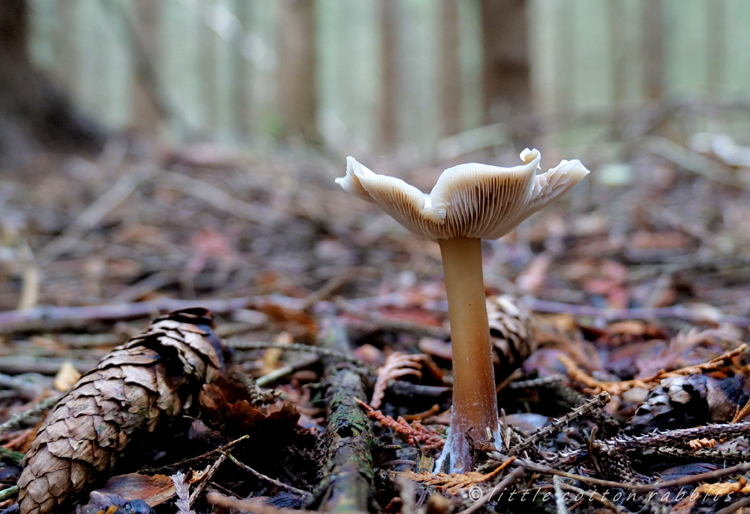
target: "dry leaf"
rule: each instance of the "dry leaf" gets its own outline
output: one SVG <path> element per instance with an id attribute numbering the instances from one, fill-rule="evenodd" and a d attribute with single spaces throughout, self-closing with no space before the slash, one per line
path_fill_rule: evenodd
<path id="1" fill-rule="evenodd" d="M 150 506 L 160 505 L 174 497 L 175 493 L 175 488 L 171 478 L 165 475 L 156 475 L 152 476 L 134 473 L 111 477 L 104 486 L 92 492 L 90 496 L 90 502 L 99 505 L 103 503 L 100 499 L 115 495 L 127 501 L 140 499 L 144 501 Z"/>
<path id="2" fill-rule="evenodd" d="M 71 362 L 65 361 L 56 375 L 53 384 L 55 389 L 61 392 L 65 392 L 75 385 L 77 381 L 82 377 L 81 373 L 75 368 Z"/>

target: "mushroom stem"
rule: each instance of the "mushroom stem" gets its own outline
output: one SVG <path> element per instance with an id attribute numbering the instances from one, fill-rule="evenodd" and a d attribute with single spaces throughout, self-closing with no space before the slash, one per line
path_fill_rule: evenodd
<path id="1" fill-rule="evenodd" d="M 482 269 L 481 238 L 457 238 L 438 240 L 441 249 L 449 309 L 453 358 L 453 401 L 450 433 L 443 455 L 450 457 L 450 471 L 464 473 L 471 470 L 472 462 L 467 433 L 474 442 L 485 442 L 493 438 L 498 429 L 498 412 Z"/>

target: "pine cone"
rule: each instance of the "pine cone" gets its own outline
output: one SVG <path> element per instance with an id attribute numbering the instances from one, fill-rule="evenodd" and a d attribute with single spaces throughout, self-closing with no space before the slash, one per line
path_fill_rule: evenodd
<path id="1" fill-rule="evenodd" d="M 495 373 L 496 380 L 501 380 L 508 376 L 522 364 L 536 349 L 536 340 L 534 336 L 529 313 L 524 306 L 518 304 L 510 295 L 487 297 L 487 309 L 489 321 L 490 334 L 496 360 Z"/>
<path id="2" fill-rule="evenodd" d="M 209 311 L 198 307 L 174 312 L 156 319 L 146 332 L 115 349 L 102 359 L 96 368 L 84 375 L 70 391 L 59 401 L 39 431 L 24 460 L 24 469 L 18 482 L 20 514 L 44 514 L 52 512 L 70 496 L 78 494 L 110 473 L 117 461 L 140 444 L 146 435 L 165 425 L 193 406 L 201 386 L 224 369 L 223 343 L 212 330 L 213 319 Z"/>
<path id="3" fill-rule="evenodd" d="M 731 420 L 738 406 L 742 406 L 747 400 L 747 394 L 744 389 L 745 378 L 739 375 L 719 380 L 705 375 L 690 375 L 663 379 L 658 387 L 651 390 L 643 404 L 638 407 L 634 415 L 629 421 L 631 432 L 643 432 L 691 427 L 707 423 L 722 423 Z"/>

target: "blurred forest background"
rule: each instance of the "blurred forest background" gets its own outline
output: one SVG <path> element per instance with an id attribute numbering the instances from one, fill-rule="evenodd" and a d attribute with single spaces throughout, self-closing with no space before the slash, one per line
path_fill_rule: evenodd
<path id="1" fill-rule="evenodd" d="M 709 101 L 720 101 L 727 109 L 721 119 L 735 130 L 747 129 L 747 108 L 738 110 L 727 105 L 750 94 L 750 31 L 750 6 L 740 0 L 608 0 L 464 0 L 309 0 L 254 1 L 248 0 L 27 0 L 27 46 L 31 64 L 48 75 L 86 115 L 112 130 L 126 131 L 173 144 L 206 139 L 240 147 L 268 148 L 269 141 L 292 133 L 347 154 L 413 153 L 447 155 L 475 146 L 499 146 L 514 141 L 524 146 L 546 143 L 545 149 L 571 149 L 642 134 L 653 120 L 644 109 L 656 101 L 661 108 L 689 104 L 716 115 Z M 698 118 L 704 129 L 717 116 Z M 445 139 L 463 132 L 463 139 Z"/>
<path id="2" fill-rule="evenodd" d="M 357 296 L 395 290 L 441 275 L 436 247 L 411 242 L 391 219 L 337 189 L 332 179 L 343 174 L 345 156 L 352 155 L 377 172 L 399 176 L 427 191 L 445 167 L 471 161 L 513 166 L 524 146 L 542 149 L 544 170 L 562 159 L 578 158 L 593 172 L 561 205 L 551 207 L 502 241 L 486 243 L 488 288 L 556 301 L 612 307 L 666 306 L 696 299 L 740 316 L 750 312 L 750 232 L 745 221 L 750 213 L 750 79 L 750 4 L 739 0 L 174 0 L 5 0 L 0 3 L 0 153 L 5 284 L 0 282 L 0 303 L 4 307 L 144 300 L 166 293 L 187 297 L 225 297 L 277 292 L 302 297 L 339 278 L 345 293 Z"/>

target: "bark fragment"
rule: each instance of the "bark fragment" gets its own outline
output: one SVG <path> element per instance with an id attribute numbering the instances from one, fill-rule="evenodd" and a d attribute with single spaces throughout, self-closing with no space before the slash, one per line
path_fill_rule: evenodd
<path id="1" fill-rule="evenodd" d="M 212 315 L 206 309 L 194 308 L 174 312 L 156 319 L 146 331 L 109 353 L 60 400 L 41 428 L 24 461 L 24 471 L 18 481 L 20 514 L 45 514 L 53 511 L 71 496 L 82 492 L 95 482 L 109 474 L 119 459 L 141 442 L 146 435 L 166 425 L 194 405 L 196 396 L 202 385 L 218 374 L 224 367 L 223 343 L 212 331 Z"/>

